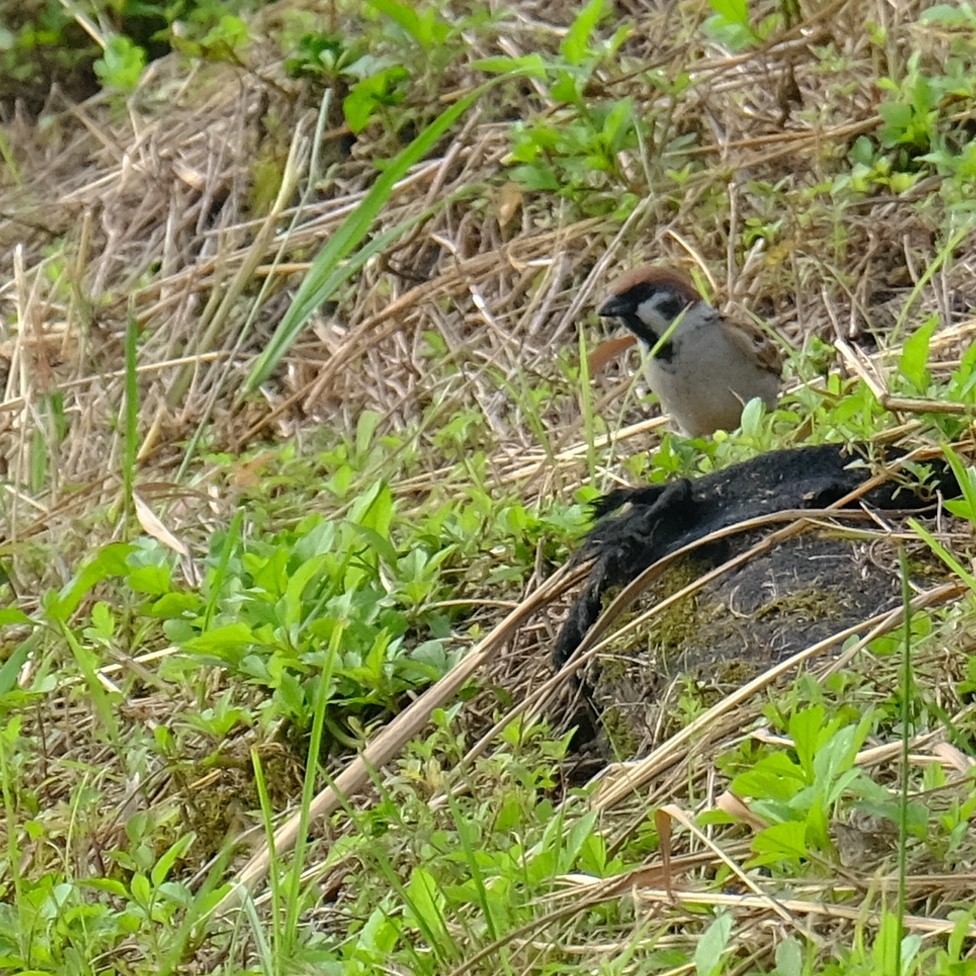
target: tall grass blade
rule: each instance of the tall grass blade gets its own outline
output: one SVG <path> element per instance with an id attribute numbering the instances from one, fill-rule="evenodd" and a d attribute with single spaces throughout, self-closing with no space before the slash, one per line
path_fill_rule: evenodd
<path id="1" fill-rule="evenodd" d="M 341 263 L 365 238 L 374 220 L 391 196 L 395 185 L 411 167 L 424 158 L 451 127 L 484 93 L 493 82 L 489 82 L 472 91 L 442 113 L 385 167 L 359 206 L 349 215 L 315 258 L 303 282 L 265 349 L 256 361 L 245 383 L 244 393 L 252 392 L 270 375 L 295 341 L 311 315 L 363 262 Z M 407 223 L 398 226 L 406 231 Z"/>

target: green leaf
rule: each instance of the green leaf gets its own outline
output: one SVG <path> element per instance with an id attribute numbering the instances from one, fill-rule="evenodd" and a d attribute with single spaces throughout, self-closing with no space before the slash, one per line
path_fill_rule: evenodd
<path id="1" fill-rule="evenodd" d="M 392 493 L 388 485 L 383 482 L 377 482 L 368 493 L 356 502 L 351 509 L 348 518 L 350 522 L 373 530 L 383 537 L 387 539 L 392 524 L 394 507 Z M 395 566 L 395 553 L 393 562 Z"/>
<path id="2" fill-rule="evenodd" d="M 591 36 L 607 11 L 607 0 L 590 0 L 576 18 L 570 27 L 560 47 L 561 52 L 566 61 L 573 65 L 581 64 L 593 55 L 591 48 Z"/>
<path id="3" fill-rule="evenodd" d="M 724 20 L 730 24 L 736 24 L 748 27 L 749 19 L 748 0 L 709 0 L 709 6 Z"/>
<path id="4" fill-rule="evenodd" d="M 134 548 L 130 543 L 113 543 L 105 546 L 90 560 L 85 563 L 77 575 L 56 594 L 52 591 L 45 595 L 44 606 L 53 619 L 67 621 L 85 596 L 99 583 L 108 578 L 126 576 L 128 569 L 127 558 Z"/>
<path id="5" fill-rule="evenodd" d="M 343 102 L 343 114 L 350 128 L 355 134 L 361 132 L 378 107 L 400 104 L 406 96 L 406 84 L 409 79 L 409 74 L 405 68 L 396 64 L 355 84 Z"/>
<path id="6" fill-rule="evenodd" d="M 775 954 L 776 968 L 774 976 L 803 976 L 802 948 L 795 937 L 789 936 L 776 947 Z"/>
<path id="7" fill-rule="evenodd" d="M 325 569 L 331 559 L 327 553 L 311 558 L 302 563 L 289 579 L 281 603 L 282 611 L 281 622 L 290 629 L 302 623 L 304 615 L 303 600 L 306 589 L 312 581 L 319 581 L 326 575 Z"/>
<path id="8" fill-rule="evenodd" d="M 917 941 L 913 950 L 912 943 L 918 938 L 909 936 L 902 939 L 903 925 L 901 920 L 894 912 L 884 911 L 871 954 L 876 972 L 883 973 L 899 973 L 899 968 L 896 964 L 896 959 L 901 961 L 900 973 L 912 972 L 911 960 L 917 951 L 918 946 Z"/>
<path id="9" fill-rule="evenodd" d="M 398 554 L 395 548 L 385 536 L 368 526 L 353 523 L 353 529 L 379 557 L 383 563 L 390 567 L 396 567 L 398 562 Z"/>
<path id="10" fill-rule="evenodd" d="M 104 87 L 127 93 L 135 91 L 147 61 L 145 50 L 126 36 L 112 36 L 103 50 L 103 56 L 94 63 L 94 71 Z"/>
<path id="11" fill-rule="evenodd" d="M 734 778 L 730 787 L 736 794 L 761 799 L 790 800 L 806 783 L 802 768 L 792 761 L 785 752 L 776 752 L 762 758 L 750 769 L 745 770 Z"/>
<path id="12" fill-rule="evenodd" d="M 556 72 L 556 77 L 550 87 L 550 96 L 557 101 L 577 105 L 581 104 L 582 98 L 581 89 L 587 78 L 582 72 L 563 69 Z"/>
<path id="13" fill-rule="evenodd" d="M 623 148 L 625 138 L 633 129 L 634 109 L 632 100 L 628 98 L 615 103 L 604 120 L 601 133 L 608 149 L 612 152 L 616 152 Z"/>
<path id="14" fill-rule="evenodd" d="M 302 723 L 307 722 L 308 702 L 303 686 L 294 675 L 289 672 L 283 672 L 277 680 L 277 687 L 275 695 L 275 699 L 283 705 L 287 714 L 295 717 Z"/>
<path id="15" fill-rule="evenodd" d="M 233 662 L 240 660 L 254 642 L 254 635 L 250 627 L 240 621 L 224 625 L 213 627 L 204 633 L 185 642 L 184 649 L 197 653 L 213 654 L 222 659 Z"/>
<path id="16" fill-rule="evenodd" d="M 759 42 L 757 35 L 747 26 L 731 23 L 717 15 L 707 19 L 703 25 L 704 32 L 720 44 L 735 52 L 747 50 Z"/>
<path id="17" fill-rule="evenodd" d="M 211 27 L 200 41 L 203 56 L 213 60 L 219 60 L 233 62 L 235 58 L 235 52 L 245 46 L 249 40 L 249 33 L 247 25 L 241 18 L 230 14 L 222 14 L 215 25 Z"/>
<path id="18" fill-rule="evenodd" d="M 925 24 L 933 23 L 948 26 L 976 26 L 976 10 L 968 3 L 962 4 L 934 4 L 920 14 L 919 22 Z"/>
<path id="19" fill-rule="evenodd" d="M 931 377 L 927 368 L 931 337 L 938 324 L 938 317 L 932 316 L 905 341 L 898 369 L 919 393 L 925 393 L 931 384 Z"/>
<path id="20" fill-rule="evenodd" d="M 820 734 L 824 727 L 825 715 L 824 707 L 818 704 L 798 711 L 789 719 L 788 732 L 793 741 L 807 782 L 812 771 L 814 759 L 823 742 L 823 738 Z"/>
<path id="21" fill-rule="evenodd" d="M 0 608 L 0 626 L 19 625 L 31 625 L 34 623 L 30 617 L 18 608 Z"/>
<path id="22" fill-rule="evenodd" d="M 144 565 L 130 568 L 127 577 L 127 583 L 130 589 L 136 592 L 153 596 L 164 596 L 172 593 L 172 569 L 166 565 Z"/>
<path id="23" fill-rule="evenodd" d="M 575 822 L 571 828 L 566 839 L 566 845 L 561 857 L 561 871 L 570 871 L 574 865 L 585 842 L 592 836 L 597 817 L 596 811 L 591 811 Z"/>
<path id="24" fill-rule="evenodd" d="M 115 630 L 115 618 L 109 605 L 103 601 L 99 601 L 92 607 L 91 616 L 91 626 L 85 630 L 86 636 L 108 640 L 114 636 Z"/>
<path id="25" fill-rule="evenodd" d="M 761 432 L 761 420 L 765 411 L 764 402 L 758 397 L 753 397 L 744 405 L 740 420 L 740 426 L 745 436 L 753 438 L 760 436 Z"/>
<path id="26" fill-rule="evenodd" d="M 418 14 L 414 6 L 394 0 L 366 0 L 372 7 L 396 23 L 424 49 L 429 49 L 444 42 L 450 34 L 450 26 L 438 16 L 437 11 L 431 6 L 422 15 Z"/>
<path id="27" fill-rule="evenodd" d="M 130 882 L 130 891 L 133 900 L 143 908 L 147 908 L 151 904 L 152 896 L 152 888 L 148 879 L 145 874 L 139 873 L 135 873 Z"/>
<path id="28" fill-rule="evenodd" d="M 946 507 L 956 516 L 968 519 L 972 524 L 976 525 L 976 467 L 966 466 L 956 452 L 947 445 L 942 450 L 949 463 L 958 485 L 962 493 L 962 500 L 953 499 L 946 501 Z"/>
<path id="29" fill-rule="evenodd" d="M 764 829 L 753 838 L 752 846 L 756 856 L 751 863 L 756 865 L 767 864 L 785 860 L 791 862 L 795 862 L 808 856 L 809 851 L 806 840 L 806 824 L 802 822 L 787 821 L 782 823 L 774 824 Z"/>
<path id="30" fill-rule="evenodd" d="M 722 957 L 728 945 L 732 930 L 733 920 L 731 914 L 723 912 L 718 915 L 701 936 L 694 954 L 695 969 L 697 976 L 711 976 L 720 972 L 722 968 Z"/>
<path id="31" fill-rule="evenodd" d="M 413 869 L 405 891 L 409 914 L 431 944 L 441 952 L 446 951 L 452 944 L 452 938 L 447 929 L 444 914 L 445 899 L 434 876 L 423 868 L 418 867 Z"/>
<path id="32" fill-rule="evenodd" d="M 902 142 L 912 142 L 908 134 L 912 124 L 913 112 L 909 105 L 898 102 L 888 102 L 880 105 L 877 111 L 886 124 L 882 127 L 880 136 L 882 144 L 886 147 L 893 147 Z"/>
<path id="33" fill-rule="evenodd" d="M 703 30 L 718 42 L 735 51 L 747 49 L 756 45 L 761 39 L 759 33 L 750 25 L 748 0 L 709 0 L 709 5 L 716 12 L 703 23 Z"/>
<path id="34" fill-rule="evenodd" d="M 23 642 L 14 650 L 10 652 L 0 668 L 0 696 L 4 696 L 18 689 L 21 670 L 32 651 L 33 640 L 29 638 Z M 39 682 L 34 682 L 35 688 Z"/>
<path id="35" fill-rule="evenodd" d="M 365 949 L 381 958 L 387 958 L 395 947 L 399 937 L 399 930 L 385 909 L 381 907 L 373 910 L 356 939 L 359 950 Z"/>
<path id="36" fill-rule="evenodd" d="M 473 62 L 472 68 L 492 74 L 513 74 L 540 79 L 544 79 L 547 74 L 547 66 L 545 61 L 539 53 L 516 57 L 506 57 L 500 56 L 481 59 Z"/>
<path id="37" fill-rule="evenodd" d="M 166 851 L 159 858 L 151 871 L 151 879 L 154 886 L 158 887 L 165 881 L 176 862 L 185 856 L 196 840 L 196 833 L 190 832 L 181 837 Z"/>
<path id="38" fill-rule="evenodd" d="M 911 529 L 922 538 L 937 556 L 976 593 L 976 577 L 937 539 L 915 519 L 909 519 L 908 523 Z"/>
<path id="39" fill-rule="evenodd" d="M 364 457 L 372 442 L 382 417 L 377 411 L 365 410 L 360 415 L 357 421 L 355 439 L 356 454 Z"/>

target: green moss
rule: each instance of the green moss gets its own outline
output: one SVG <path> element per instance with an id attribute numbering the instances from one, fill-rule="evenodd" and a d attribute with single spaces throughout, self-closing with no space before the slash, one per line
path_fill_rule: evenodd
<path id="1" fill-rule="evenodd" d="M 615 642 L 601 661 L 601 675 L 609 680 L 622 677 L 632 669 L 632 659 L 636 653 L 648 660 L 667 665 L 675 649 L 683 647 L 687 640 L 695 634 L 700 625 L 697 595 L 692 594 L 669 606 L 663 613 L 657 614 L 623 636 L 619 642 Z M 645 605 L 620 619 L 622 627 L 646 610 L 648 602 L 657 604 L 672 596 L 699 578 L 705 570 L 697 561 L 684 560 L 669 571 L 664 579 L 652 586 L 642 601 Z"/>
<path id="2" fill-rule="evenodd" d="M 814 532 L 791 539 L 767 553 L 763 553 L 659 612 L 635 629 L 617 637 L 588 674 L 595 705 L 603 710 L 603 726 L 616 755 L 634 755 L 633 748 L 646 742 L 649 729 L 676 731 L 682 724 L 771 665 L 866 618 L 899 600 L 900 584 L 894 562 L 878 561 L 877 543 L 828 532 Z M 683 560 L 650 586 L 621 625 L 688 586 L 710 568 L 695 560 Z M 678 702 L 664 706 L 659 700 L 675 677 L 684 675 L 687 679 Z M 919 558 L 919 575 L 932 573 L 931 563 Z M 755 540 L 747 537 L 738 543 L 742 550 Z"/>
<path id="3" fill-rule="evenodd" d="M 756 610 L 754 619 L 770 619 L 778 617 L 789 617 L 796 621 L 806 621 L 834 619 L 846 608 L 837 593 L 819 586 L 812 586 L 774 598 Z"/>
<path id="4" fill-rule="evenodd" d="M 601 723 L 609 744 L 609 753 L 620 759 L 630 758 L 637 754 L 641 744 L 636 729 L 636 725 L 623 706 L 617 705 L 611 705 L 601 714 Z"/>

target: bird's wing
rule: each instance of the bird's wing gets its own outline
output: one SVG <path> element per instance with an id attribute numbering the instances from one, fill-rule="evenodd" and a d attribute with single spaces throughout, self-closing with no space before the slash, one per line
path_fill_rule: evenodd
<path id="1" fill-rule="evenodd" d="M 783 354 L 778 345 L 757 329 L 749 324 L 733 322 L 719 315 L 717 324 L 729 341 L 747 353 L 756 356 L 764 368 L 779 376 L 783 363 Z"/>

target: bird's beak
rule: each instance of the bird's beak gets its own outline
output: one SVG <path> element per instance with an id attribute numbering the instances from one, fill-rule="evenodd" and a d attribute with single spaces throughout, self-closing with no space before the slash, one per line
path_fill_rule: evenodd
<path id="1" fill-rule="evenodd" d="M 615 295 L 609 298 L 599 309 L 597 314 L 601 317 L 614 317 L 623 316 L 631 310 L 630 302 L 621 296 Z"/>

